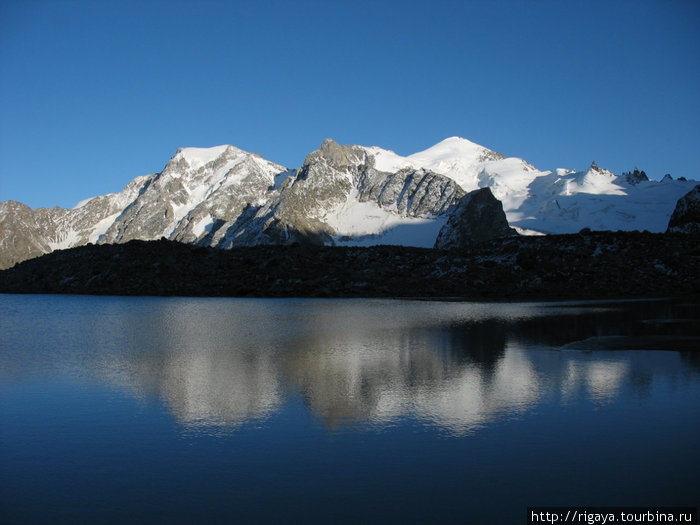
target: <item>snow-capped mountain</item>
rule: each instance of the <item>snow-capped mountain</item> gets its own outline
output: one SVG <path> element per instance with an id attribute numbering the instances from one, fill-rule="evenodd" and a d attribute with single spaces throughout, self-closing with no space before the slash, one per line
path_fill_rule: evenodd
<path id="1" fill-rule="evenodd" d="M 585 171 L 558 169 L 551 171 L 541 171 L 519 158 L 509 158 L 459 137 L 451 137 L 424 151 L 405 157 L 374 147 L 365 149 L 377 158 L 377 164 L 387 171 L 407 166 L 432 170 L 456 181 L 466 193 L 488 186 L 496 198 L 502 202 L 509 224 L 521 233 L 534 234 L 575 233 L 586 227 L 595 230 L 647 230 L 651 232 L 664 232 L 676 202 L 696 185 L 697 181 L 665 179 L 660 182 L 646 180 L 632 181 L 599 167 L 594 163 Z"/>
<path id="2" fill-rule="evenodd" d="M 374 158 L 365 148 L 357 146 L 341 146 L 328 138 L 318 150 L 308 155 L 302 167 L 291 174 L 273 191 L 269 200 L 260 207 L 251 205 L 242 216 L 223 225 L 212 239 L 211 245 L 226 248 L 238 245 L 269 244 L 284 243 L 309 239 L 327 244 L 374 244 L 381 243 L 432 246 L 448 212 L 465 193 L 456 182 L 448 177 L 425 170 L 408 167 L 391 173 L 378 170 L 374 167 Z"/>
<path id="3" fill-rule="evenodd" d="M 135 178 L 121 192 L 87 199 L 71 210 L 58 208 L 33 210 L 15 201 L 0 202 L 0 269 L 53 250 L 93 243 L 119 243 L 134 239 L 152 240 L 163 237 L 187 243 L 224 248 L 242 245 L 306 242 L 345 245 L 397 244 L 432 247 L 456 207 L 466 194 L 486 187 L 502 203 L 509 226 L 524 234 L 573 233 L 585 227 L 595 230 L 634 230 L 665 231 L 677 201 L 698 183 L 694 181 L 665 179 L 659 182 L 621 177 L 594 165 L 582 172 L 566 170 L 540 171 L 522 159 L 507 157 L 462 138 L 451 137 L 428 149 L 405 157 L 380 147 L 342 146 L 327 138 L 319 149 L 309 154 L 301 167 L 294 171 L 232 146 L 180 149 L 160 173 Z"/>
<path id="4" fill-rule="evenodd" d="M 14 201 L 0 202 L 0 269 L 10 267 L 20 261 L 39 256 L 57 249 L 63 249 L 97 242 L 105 231 L 115 222 L 127 206 L 132 202 L 155 175 L 134 178 L 120 193 L 95 197 L 81 202 L 72 209 L 54 208 L 40 208 L 33 210 L 21 203 Z"/>
<path id="5" fill-rule="evenodd" d="M 188 243 L 196 243 L 211 233 L 216 225 L 238 217 L 247 205 L 264 203 L 269 197 L 270 190 L 275 184 L 275 175 L 287 173 L 285 168 L 264 159 L 256 154 L 245 152 L 232 146 L 223 146 L 209 148 L 183 148 L 169 161 L 161 173 L 150 177 L 139 193 L 109 225 L 96 241 L 100 243 L 124 242 L 134 239 L 152 240 L 164 237 Z"/>

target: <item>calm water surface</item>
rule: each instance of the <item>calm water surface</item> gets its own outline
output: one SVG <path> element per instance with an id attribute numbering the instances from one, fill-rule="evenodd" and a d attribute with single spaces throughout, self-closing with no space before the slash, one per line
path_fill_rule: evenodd
<path id="1" fill-rule="evenodd" d="M 700 498 L 700 354 L 683 351 L 580 351 L 565 345 L 588 338 L 628 335 L 698 336 L 698 305 L 666 301 L 560 304 L 494 304 L 369 300 L 271 300 L 0 295 L 0 523 L 58 522 L 419 523 L 524 523 L 527 505 L 698 505 Z"/>

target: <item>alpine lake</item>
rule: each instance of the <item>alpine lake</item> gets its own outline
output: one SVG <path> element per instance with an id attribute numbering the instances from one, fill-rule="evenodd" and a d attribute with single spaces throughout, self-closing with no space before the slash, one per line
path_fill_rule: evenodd
<path id="1" fill-rule="evenodd" d="M 699 506 L 700 496 L 700 305 L 686 300 L 531 303 L 497 303 L 356 299 L 273 299 L 114 297 L 55 295 L 0 295 L 0 523 L 525 523 L 527 506 Z"/>

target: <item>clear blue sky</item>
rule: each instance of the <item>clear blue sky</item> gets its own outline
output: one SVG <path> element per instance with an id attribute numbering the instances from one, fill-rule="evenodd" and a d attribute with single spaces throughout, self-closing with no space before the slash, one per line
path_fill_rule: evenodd
<path id="1" fill-rule="evenodd" d="M 0 200 L 16 199 L 32 206 L 70 206 L 87 197 L 121 190 L 135 176 L 159 171 L 179 147 L 231 144 L 294 168 L 328 136 L 342 143 L 383 146 L 404 155 L 422 150 L 449 136 L 461 136 L 510 156 L 522 157 L 542 170 L 560 167 L 584 169 L 593 161 L 618 173 L 637 166 L 658 180 L 666 173 L 700 179 L 700 4 L 697 0 L 565 1 L 553 0 L 483 1 L 292 1 L 198 2 L 157 1 L 121 2 L 0 0 Z"/>

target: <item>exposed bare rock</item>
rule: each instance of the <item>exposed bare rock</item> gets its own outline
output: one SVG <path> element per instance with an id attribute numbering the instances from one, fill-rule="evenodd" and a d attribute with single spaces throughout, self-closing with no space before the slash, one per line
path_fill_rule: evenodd
<path id="1" fill-rule="evenodd" d="M 667 232 L 696 233 L 700 233 L 700 185 L 698 185 L 679 200 L 669 221 Z"/>
<path id="2" fill-rule="evenodd" d="M 183 148 L 170 160 L 162 172 L 154 177 L 150 185 L 136 197 L 100 239 L 100 243 L 125 242 L 132 239 L 153 240 L 163 237 L 190 243 L 197 243 L 204 239 L 209 238 L 217 222 L 235 220 L 247 206 L 264 200 L 275 183 L 275 176 L 286 171 L 284 167 L 267 161 L 258 155 L 246 152 L 232 146 L 220 146 L 215 148 Z"/>
<path id="3" fill-rule="evenodd" d="M 435 245 L 436 249 L 467 249 L 485 241 L 507 237 L 517 236 L 517 232 L 509 226 L 501 202 L 494 197 L 489 187 L 471 192 L 463 197 L 449 217 L 445 226 L 440 230 Z"/>
<path id="4" fill-rule="evenodd" d="M 465 194 L 456 182 L 446 177 L 424 169 L 416 169 L 406 168 L 388 175 L 372 169 L 365 170 L 361 178 L 359 198 L 361 202 L 377 202 L 381 207 L 394 210 L 402 215 L 416 217 L 432 217 L 444 214 L 452 208 Z"/>
<path id="5" fill-rule="evenodd" d="M 48 253 L 56 249 L 63 249 L 97 242 L 110 224 L 117 219 L 126 204 L 135 198 L 150 181 L 152 176 L 136 177 L 121 193 L 99 196 L 82 202 L 72 209 L 66 209 L 57 207 L 32 209 L 18 202 L 10 201 L 0 203 L 0 269 L 8 268 L 18 262 Z"/>

